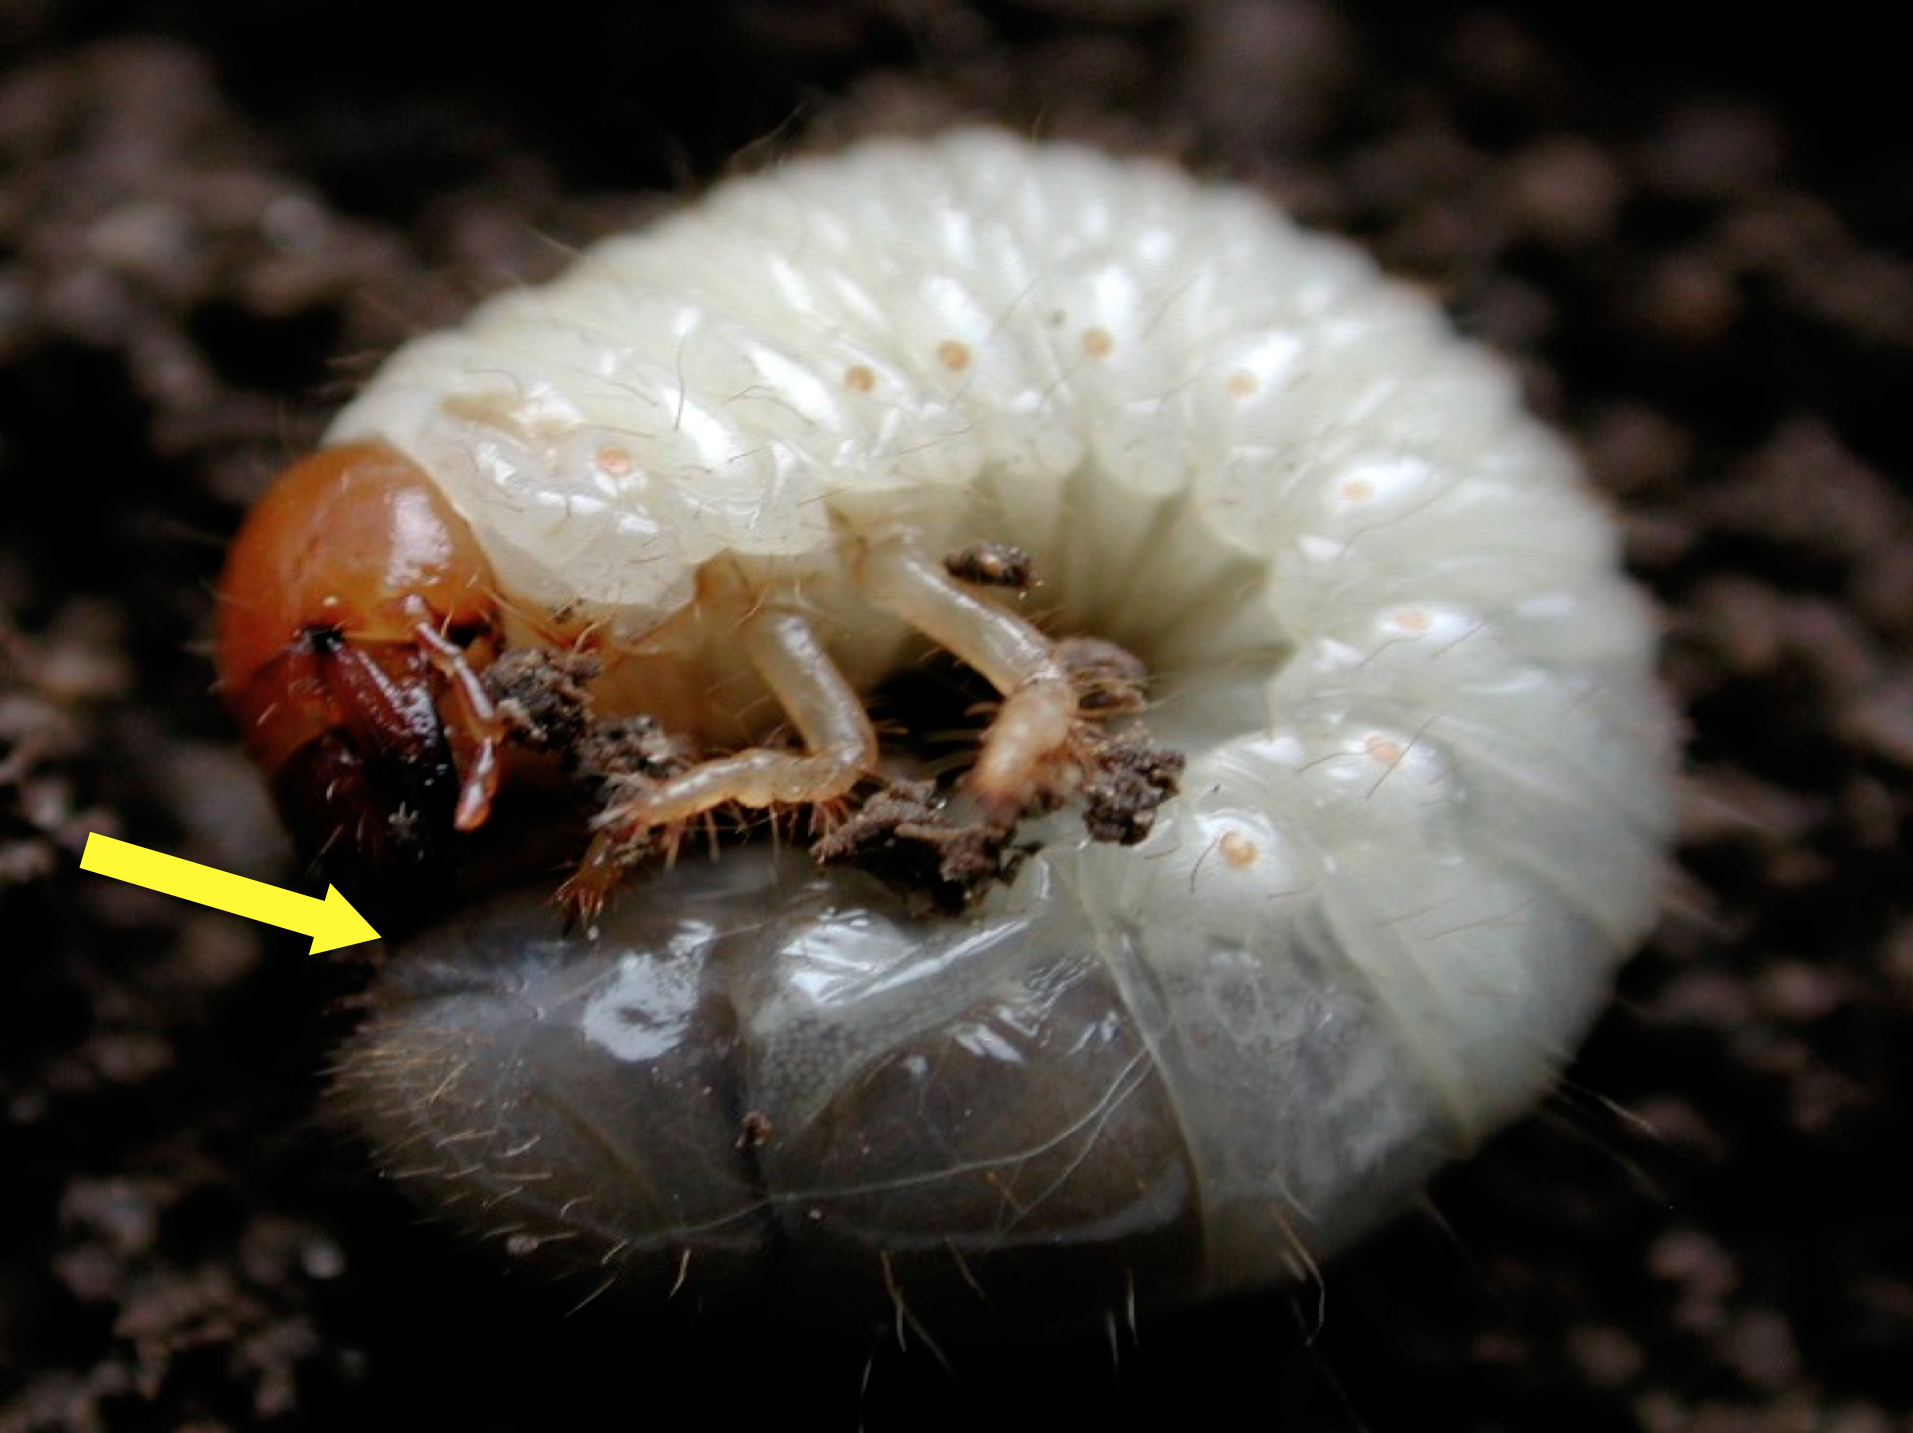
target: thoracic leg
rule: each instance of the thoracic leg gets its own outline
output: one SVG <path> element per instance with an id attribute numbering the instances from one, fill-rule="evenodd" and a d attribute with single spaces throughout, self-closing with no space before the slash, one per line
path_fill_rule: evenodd
<path id="1" fill-rule="evenodd" d="M 1092 840 L 1130 844 L 1144 839 L 1162 802 L 1175 793 L 1183 763 L 1180 754 L 1154 745 L 1138 730 L 1113 730 L 1109 722 L 1137 713 L 1143 705 L 1144 668 L 1138 659 L 1110 642 L 1082 635 L 1054 641 L 1022 618 L 987 601 L 967 584 L 1024 586 L 1022 579 L 1001 580 L 994 573 L 1027 574 L 1028 558 L 1018 552 L 964 550 L 936 565 L 901 544 L 875 547 L 863 554 L 863 589 L 874 603 L 931 638 L 994 685 L 1004 698 L 984 736 L 978 759 L 954 800 L 945 800 L 930 782 L 897 781 L 873 796 L 812 848 L 818 860 L 868 869 L 903 891 L 913 910 L 958 911 L 1013 874 L 1022 854 L 1015 837 L 1023 817 L 1076 799 Z"/>
<path id="2" fill-rule="evenodd" d="M 1005 824 L 1015 823 L 1028 806 L 1045 798 L 1056 780 L 1058 764 L 1067 764 L 1080 713 L 1077 687 L 1061 648 L 1026 620 L 987 601 L 948 575 L 943 567 L 902 544 L 877 545 L 865 557 L 864 579 L 871 599 L 976 670 L 1002 694 L 1003 702 L 987 730 L 969 781 L 969 791 L 993 818 Z"/>
<path id="3" fill-rule="evenodd" d="M 560 894 L 588 917 L 602 903 L 619 870 L 645 853 L 644 838 L 655 829 L 675 827 L 728 804 L 754 808 L 831 802 L 847 795 L 878 762 L 877 740 L 859 696 L 846 681 L 803 612 L 770 605 L 752 612 L 744 621 L 741 634 L 746 655 L 796 729 L 804 747 L 799 753 L 755 747 L 700 762 L 677 775 L 635 784 L 628 794 L 611 802 L 595 821 L 596 833 L 581 868 Z"/>
<path id="4" fill-rule="evenodd" d="M 690 819 L 729 802 L 752 808 L 825 802 L 845 795 L 877 763 L 877 741 L 861 701 L 843 677 L 805 616 L 789 609 L 767 608 L 752 614 L 743 625 L 746 654 L 796 728 L 805 748 L 800 754 L 757 747 L 702 762 L 685 773 L 659 783 L 606 812 L 598 822 L 605 828 L 658 825 Z"/>

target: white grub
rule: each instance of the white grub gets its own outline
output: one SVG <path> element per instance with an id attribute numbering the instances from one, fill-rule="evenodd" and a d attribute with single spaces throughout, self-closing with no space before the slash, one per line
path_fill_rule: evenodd
<path id="1" fill-rule="evenodd" d="M 1547 1090 L 1656 912 L 1674 758 L 1648 606 L 1618 571 L 1616 535 L 1563 443 L 1522 411 L 1511 373 L 1345 243 L 1301 233 L 1257 196 L 1146 163 L 983 131 L 876 143 L 727 184 L 656 228 L 600 245 L 555 283 L 493 298 L 462 327 L 403 348 L 329 436 L 392 443 L 429 471 L 472 525 L 517 611 L 579 613 L 642 655 L 661 632 L 694 632 L 707 736 L 751 742 L 780 714 L 723 648 L 743 613 L 770 597 L 799 603 L 852 689 L 863 694 L 924 647 L 867 559 L 888 544 L 929 559 L 991 541 L 1027 550 L 1043 583 L 1025 602 L 1051 634 L 1092 633 L 1138 653 L 1153 674 L 1150 729 L 1189 758 L 1180 787 L 1140 846 L 1097 845 L 1056 820 L 1033 823 L 1042 848 L 974 911 L 929 922 L 903 913 L 867 878 L 742 851 L 639 877 L 596 941 L 536 934 L 535 907 L 480 909 L 395 955 L 384 1011 L 346 1058 L 346 1100 L 399 1170 L 471 1223 L 668 1290 L 703 1273 L 713 1295 L 777 1268 L 769 1298 L 960 1304 L 976 1283 L 1060 1316 L 1011 1256 L 1073 1240 L 1095 1249 L 1102 1273 L 1058 1277 L 1096 1318 L 1139 1282 L 1156 1305 L 1289 1279 L 1403 1206 L 1440 1159 L 1464 1152 Z M 684 621 L 714 565 L 742 577 L 737 607 Z M 1155 1277 L 1151 1237 L 1178 1245 L 1177 1274 Z M 1070 1172 L 1093 1165 L 1111 1182 L 1101 1205 Z M 1182 1194 L 1151 1212 L 1137 1188 Z"/>

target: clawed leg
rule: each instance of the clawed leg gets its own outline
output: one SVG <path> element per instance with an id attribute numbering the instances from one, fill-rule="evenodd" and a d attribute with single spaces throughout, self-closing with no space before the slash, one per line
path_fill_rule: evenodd
<path id="1" fill-rule="evenodd" d="M 1135 770 L 1134 745 L 1110 738 L 1100 724 L 1109 717 L 1141 706 L 1142 665 L 1122 649 L 1090 637 L 1054 641 L 1021 617 L 987 601 L 950 573 L 959 570 L 967 580 L 1000 585 L 995 578 L 974 578 L 970 561 L 934 564 L 907 546 L 895 544 L 874 549 L 866 559 L 865 577 L 872 599 L 973 668 L 1001 693 L 1004 699 L 986 733 L 965 789 L 988 823 L 1007 831 L 1027 813 L 1054 808 L 1094 783 L 1120 745 L 1118 760 Z M 1154 764 L 1155 804 L 1172 792 L 1180 762 Z"/>
<path id="2" fill-rule="evenodd" d="M 1026 585 L 1027 558 L 1007 562 L 998 552 L 956 554 L 940 569 L 905 548 L 873 553 L 866 571 L 872 599 L 930 636 L 996 686 L 1004 698 L 957 800 L 946 801 L 931 782 L 892 782 L 813 847 L 819 862 L 854 864 L 898 886 L 915 912 L 958 912 L 1012 874 L 1027 848 L 1017 843 L 1016 830 L 1024 816 L 1078 800 L 1092 840 L 1132 845 L 1147 835 L 1160 804 L 1177 790 L 1184 758 L 1134 731 L 1112 731 L 1107 722 L 1142 709 L 1145 672 L 1141 661 L 1115 644 L 1087 636 L 1053 641 L 1021 618 L 982 599 L 965 585 Z M 1008 582 L 996 575 L 1003 570 L 1024 574 Z"/>
<path id="3" fill-rule="evenodd" d="M 661 779 L 634 776 L 594 821 L 595 834 L 579 871 L 561 888 L 560 897 L 588 923 L 624 870 L 649 853 L 655 832 L 668 839 L 685 824 L 729 804 L 756 809 L 828 803 L 846 796 L 877 765 L 878 743 L 860 698 L 841 674 L 805 614 L 785 608 L 765 607 L 747 617 L 741 634 L 748 659 L 775 696 L 803 742 L 801 753 L 755 748 L 703 761 Z"/>

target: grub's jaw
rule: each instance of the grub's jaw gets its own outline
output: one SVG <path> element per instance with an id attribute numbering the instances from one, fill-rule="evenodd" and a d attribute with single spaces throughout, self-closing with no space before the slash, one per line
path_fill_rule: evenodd
<path id="1" fill-rule="evenodd" d="M 329 720 L 309 732 L 306 740 L 261 759 L 271 773 L 275 802 L 302 855 L 322 866 L 330 877 L 362 891 L 374 884 L 400 886 L 449 868 L 463 779 L 436 700 L 434 669 L 412 649 L 364 647 L 342 642 L 313 643 L 291 660 L 303 673 L 290 681 L 320 695 Z"/>

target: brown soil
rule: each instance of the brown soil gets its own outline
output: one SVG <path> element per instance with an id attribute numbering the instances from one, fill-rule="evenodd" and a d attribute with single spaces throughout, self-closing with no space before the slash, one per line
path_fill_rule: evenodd
<path id="1" fill-rule="evenodd" d="M 1913 1180 L 1905 1173 L 1912 1041 L 1913 503 L 1904 412 L 1913 384 L 1913 158 L 1894 46 L 1836 7 L 1746 24 L 1671 6 L 1395 6 L 1322 0 L 835 0 L 656 6 L 559 2 L 491 28 L 473 15 L 407 39 L 390 5 L 0 2 L 0 715 L 0 1430 L 582 1427 L 706 1416 L 848 1429 L 1205 1424 L 1255 1409 L 1267 1426 L 1338 1429 L 1899 1429 L 1913 1426 Z M 1161 152 L 1268 186 L 1312 223 L 1351 234 L 1440 293 L 1465 326 L 1512 352 L 1626 515 L 1631 561 L 1668 608 L 1667 677 L 1691 717 L 1691 776 L 1670 914 L 1558 1099 L 1436 1187 L 1428 1213 L 1331 1271 L 1323 1308 L 1265 1299 L 1104 1344 L 953 1352 L 829 1342 L 783 1327 L 638 1322 L 463 1255 L 416 1219 L 312 1113 L 351 977 L 300 959 L 298 940 L 75 870 L 89 829 L 281 882 L 298 876 L 209 686 L 210 583 L 243 507 L 381 352 L 507 280 L 547 275 L 569 252 L 768 146 L 984 116 Z"/>

